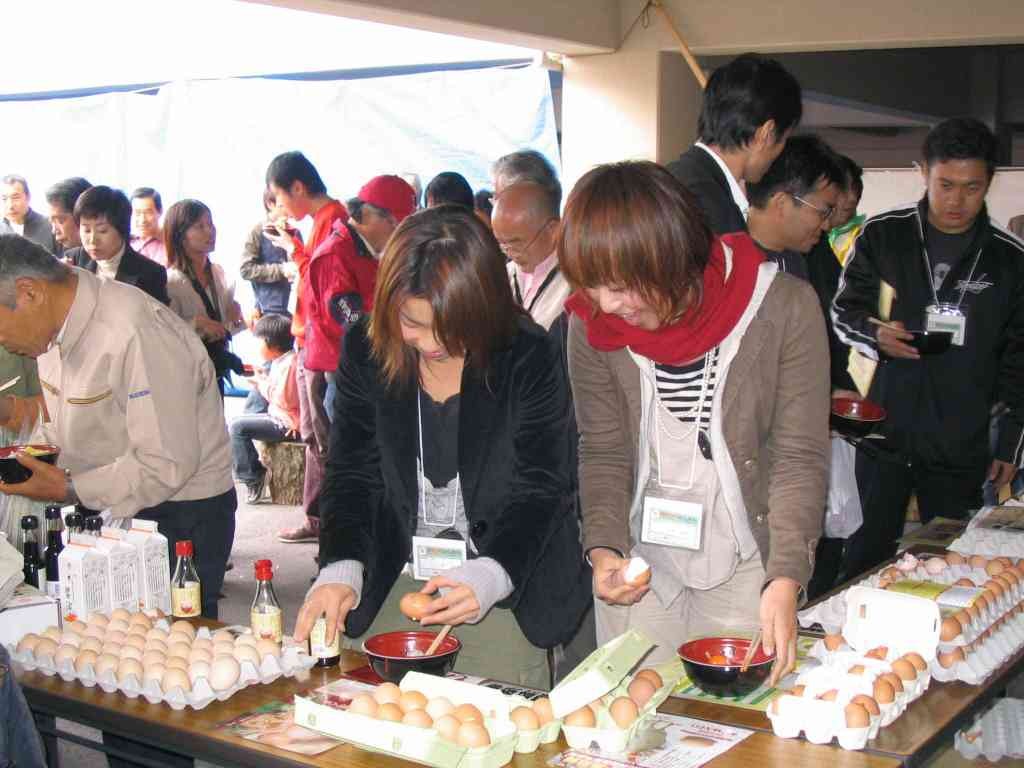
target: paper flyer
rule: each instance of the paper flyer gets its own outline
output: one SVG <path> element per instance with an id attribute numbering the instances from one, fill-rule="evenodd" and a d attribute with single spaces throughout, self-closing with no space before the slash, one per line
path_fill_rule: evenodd
<path id="1" fill-rule="evenodd" d="M 243 739 L 308 756 L 314 756 L 328 751 L 342 742 L 297 725 L 294 721 L 294 704 L 277 701 L 266 704 L 251 712 L 224 723 L 220 726 Z"/>

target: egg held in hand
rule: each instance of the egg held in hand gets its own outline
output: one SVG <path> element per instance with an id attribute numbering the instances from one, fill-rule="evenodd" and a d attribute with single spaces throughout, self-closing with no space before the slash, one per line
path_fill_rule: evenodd
<path id="1" fill-rule="evenodd" d="M 418 621 L 429 612 L 429 606 L 433 599 L 431 595 L 418 592 L 412 592 L 403 596 L 400 601 L 399 606 L 401 611 L 405 616 L 414 621 Z"/>

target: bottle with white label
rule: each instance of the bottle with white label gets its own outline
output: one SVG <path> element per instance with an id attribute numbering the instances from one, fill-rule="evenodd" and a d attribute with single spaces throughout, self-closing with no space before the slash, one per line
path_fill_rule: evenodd
<path id="1" fill-rule="evenodd" d="M 171 585 L 171 599 L 172 615 L 176 618 L 187 618 L 196 617 L 201 614 L 201 588 L 200 581 L 194 561 L 194 552 L 192 540 L 178 540 L 175 545 L 175 551 L 178 558 Z"/>
<path id="2" fill-rule="evenodd" d="M 251 607 L 251 628 L 254 636 L 258 639 L 268 639 L 277 643 L 281 643 L 283 632 L 283 614 L 273 586 L 273 566 L 271 560 L 263 559 L 255 561 L 255 574 L 257 582 L 257 591 Z"/>
<path id="3" fill-rule="evenodd" d="M 341 631 L 335 628 L 333 642 L 327 643 L 327 619 L 322 615 L 316 621 L 309 636 L 310 656 L 316 659 L 315 667 L 331 667 L 337 665 L 340 660 Z"/>
<path id="4" fill-rule="evenodd" d="M 61 515 L 61 509 L 59 505 L 50 505 L 45 508 L 45 516 L 47 523 L 47 544 L 44 555 L 46 583 L 46 594 L 54 599 L 59 600 L 61 596 L 61 588 L 59 572 L 59 556 L 64 547 L 63 536 L 63 523 Z"/>

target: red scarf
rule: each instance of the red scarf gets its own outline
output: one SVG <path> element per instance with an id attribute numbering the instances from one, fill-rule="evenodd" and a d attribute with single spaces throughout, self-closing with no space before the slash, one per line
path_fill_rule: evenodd
<path id="1" fill-rule="evenodd" d="M 760 264 L 765 260 L 762 251 L 746 233 L 736 233 L 713 238 L 708 264 L 704 271 L 701 303 L 686 310 L 681 318 L 652 332 L 630 325 L 617 316 L 600 312 L 582 292 L 577 291 L 565 302 L 566 309 L 580 316 L 586 326 L 588 342 L 598 351 L 615 351 L 627 346 L 634 352 L 660 364 L 677 364 L 697 359 L 720 344 L 731 332 L 748 306 L 754 290 Z M 732 255 L 731 270 L 727 279 L 723 243 L 731 248 Z"/>

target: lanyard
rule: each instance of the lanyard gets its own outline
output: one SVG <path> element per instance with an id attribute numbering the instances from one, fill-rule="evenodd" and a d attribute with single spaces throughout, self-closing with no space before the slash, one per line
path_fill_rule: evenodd
<path id="1" fill-rule="evenodd" d="M 712 355 L 715 350 L 710 350 L 705 356 L 700 395 L 697 403 L 690 412 L 695 414 L 693 427 L 678 435 L 672 433 L 667 424 L 662 424 L 661 413 L 662 406 L 657 396 L 656 372 L 655 375 L 655 405 L 654 409 L 656 450 L 657 458 L 658 484 L 663 487 L 681 490 L 691 490 L 694 485 L 699 447 L 700 424 L 708 394 L 708 383 L 712 362 Z M 684 441 L 693 433 L 693 442 L 688 480 L 686 485 L 679 485 L 665 482 L 662 469 L 662 456 L 661 437 L 662 429 L 672 441 Z"/>
<path id="2" fill-rule="evenodd" d="M 457 501 L 461 491 L 461 483 L 459 474 L 456 475 L 456 486 L 451 501 L 451 519 L 444 522 L 435 523 L 427 521 L 426 506 L 426 495 L 425 460 L 424 456 L 421 399 L 423 395 L 421 389 L 417 394 L 419 453 L 417 465 L 419 486 L 419 508 L 422 522 L 432 525 L 454 526 L 457 510 Z"/>
<path id="3" fill-rule="evenodd" d="M 927 273 L 928 282 L 930 286 L 933 295 L 934 303 L 936 307 L 941 303 L 935 285 L 933 268 L 928 254 L 923 227 L 919 217 L 918 216 L 919 231 L 921 239 L 921 245 L 923 258 Z M 979 248 L 966 279 L 961 282 L 960 294 L 955 306 L 958 311 L 965 297 L 967 287 L 971 282 L 982 252 L 982 248 Z"/>
<path id="4" fill-rule="evenodd" d="M 532 313 L 532 309 L 537 303 L 543 293 L 557 275 L 559 271 L 558 266 L 554 266 L 540 285 L 533 297 L 529 305 L 526 309 L 527 313 Z M 513 277 L 515 298 L 518 304 L 522 306 L 524 302 L 518 280 L 518 269 Z"/>

